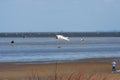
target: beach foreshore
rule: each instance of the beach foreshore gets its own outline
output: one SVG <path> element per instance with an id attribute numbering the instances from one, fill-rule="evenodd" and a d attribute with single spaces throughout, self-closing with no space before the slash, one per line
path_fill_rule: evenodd
<path id="1" fill-rule="evenodd" d="M 120 73 L 113 73 L 112 71 L 112 67 L 111 63 L 112 61 L 116 61 L 117 63 L 117 69 L 120 69 L 120 63 L 119 58 L 95 58 L 93 59 L 84 59 L 75 61 L 59 63 L 58 62 L 54 63 L 44 64 L 35 63 L 37 64 L 28 63 L 12 62 L 1 62 L 0 65 L 0 80 L 2 79 L 13 80 L 22 80 L 20 79 L 25 80 L 31 80 L 29 79 L 34 77 L 45 78 L 55 78 L 56 76 L 60 78 L 63 77 L 61 78 L 65 77 L 64 78 L 63 80 L 70 77 L 70 76 L 74 74 L 75 75 L 79 74 L 80 75 L 94 75 L 92 74 L 97 75 L 95 74 L 100 75 L 107 75 L 111 76 L 111 80 L 112 80 L 112 75 L 116 77 L 114 78 L 119 78 L 120 80 Z"/>

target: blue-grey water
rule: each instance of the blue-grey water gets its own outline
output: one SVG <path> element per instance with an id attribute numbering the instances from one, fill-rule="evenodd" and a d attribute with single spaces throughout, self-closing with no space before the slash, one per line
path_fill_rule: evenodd
<path id="1" fill-rule="evenodd" d="M 81 37 L 72 37 L 71 36 L 70 41 L 60 40 L 53 38 L 55 37 L 50 37 L 46 38 L 42 37 L 40 38 L 0 38 L 0 62 L 30 62 L 35 61 L 46 62 L 53 61 L 76 60 L 90 58 L 101 58 L 108 57 L 106 58 L 113 57 L 120 57 L 120 37 L 85 37 L 83 41 L 81 41 Z M 14 40 L 15 43 L 13 44 L 10 43 L 11 40 Z"/>

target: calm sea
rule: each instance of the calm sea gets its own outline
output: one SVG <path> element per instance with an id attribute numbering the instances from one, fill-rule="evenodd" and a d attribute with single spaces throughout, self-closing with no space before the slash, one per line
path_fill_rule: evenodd
<path id="1" fill-rule="evenodd" d="M 66 60 L 68 61 L 72 60 L 76 60 L 88 58 L 95 58 L 112 57 L 120 57 L 120 37 L 85 37 L 83 41 L 81 41 L 81 38 L 76 37 L 72 37 L 71 36 L 70 41 L 60 40 L 58 40 L 53 37 L 50 37 L 46 38 L 42 37 L 40 38 L 0 38 L 0 62 L 31 62 L 36 61 L 43 62 L 62 61 Z M 13 44 L 10 43 L 11 40 L 14 40 L 15 43 Z"/>

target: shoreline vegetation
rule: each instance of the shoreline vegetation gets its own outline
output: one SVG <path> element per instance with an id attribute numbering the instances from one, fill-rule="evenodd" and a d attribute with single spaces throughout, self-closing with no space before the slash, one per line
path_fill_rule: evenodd
<path id="1" fill-rule="evenodd" d="M 62 35 L 70 37 L 120 37 L 120 32 L 1 32 L 0 35 L 0 37 L 54 37 L 59 34 L 60 35 Z"/>
<path id="2" fill-rule="evenodd" d="M 25 63 L 19 64 L 19 62 L 0 62 L 0 80 L 119 80 L 120 78 L 120 73 L 114 72 L 112 72 L 112 67 L 111 63 L 112 61 L 116 61 L 117 63 L 117 70 L 120 70 L 120 63 L 119 58 L 94 58 L 90 59 L 84 59 L 70 62 L 58 63 L 44 64 L 23 64 Z"/>

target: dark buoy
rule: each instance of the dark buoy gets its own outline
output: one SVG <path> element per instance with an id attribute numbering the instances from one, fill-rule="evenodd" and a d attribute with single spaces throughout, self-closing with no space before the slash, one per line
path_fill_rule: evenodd
<path id="1" fill-rule="evenodd" d="M 15 42 L 12 40 L 11 43 L 12 44 Z"/>

